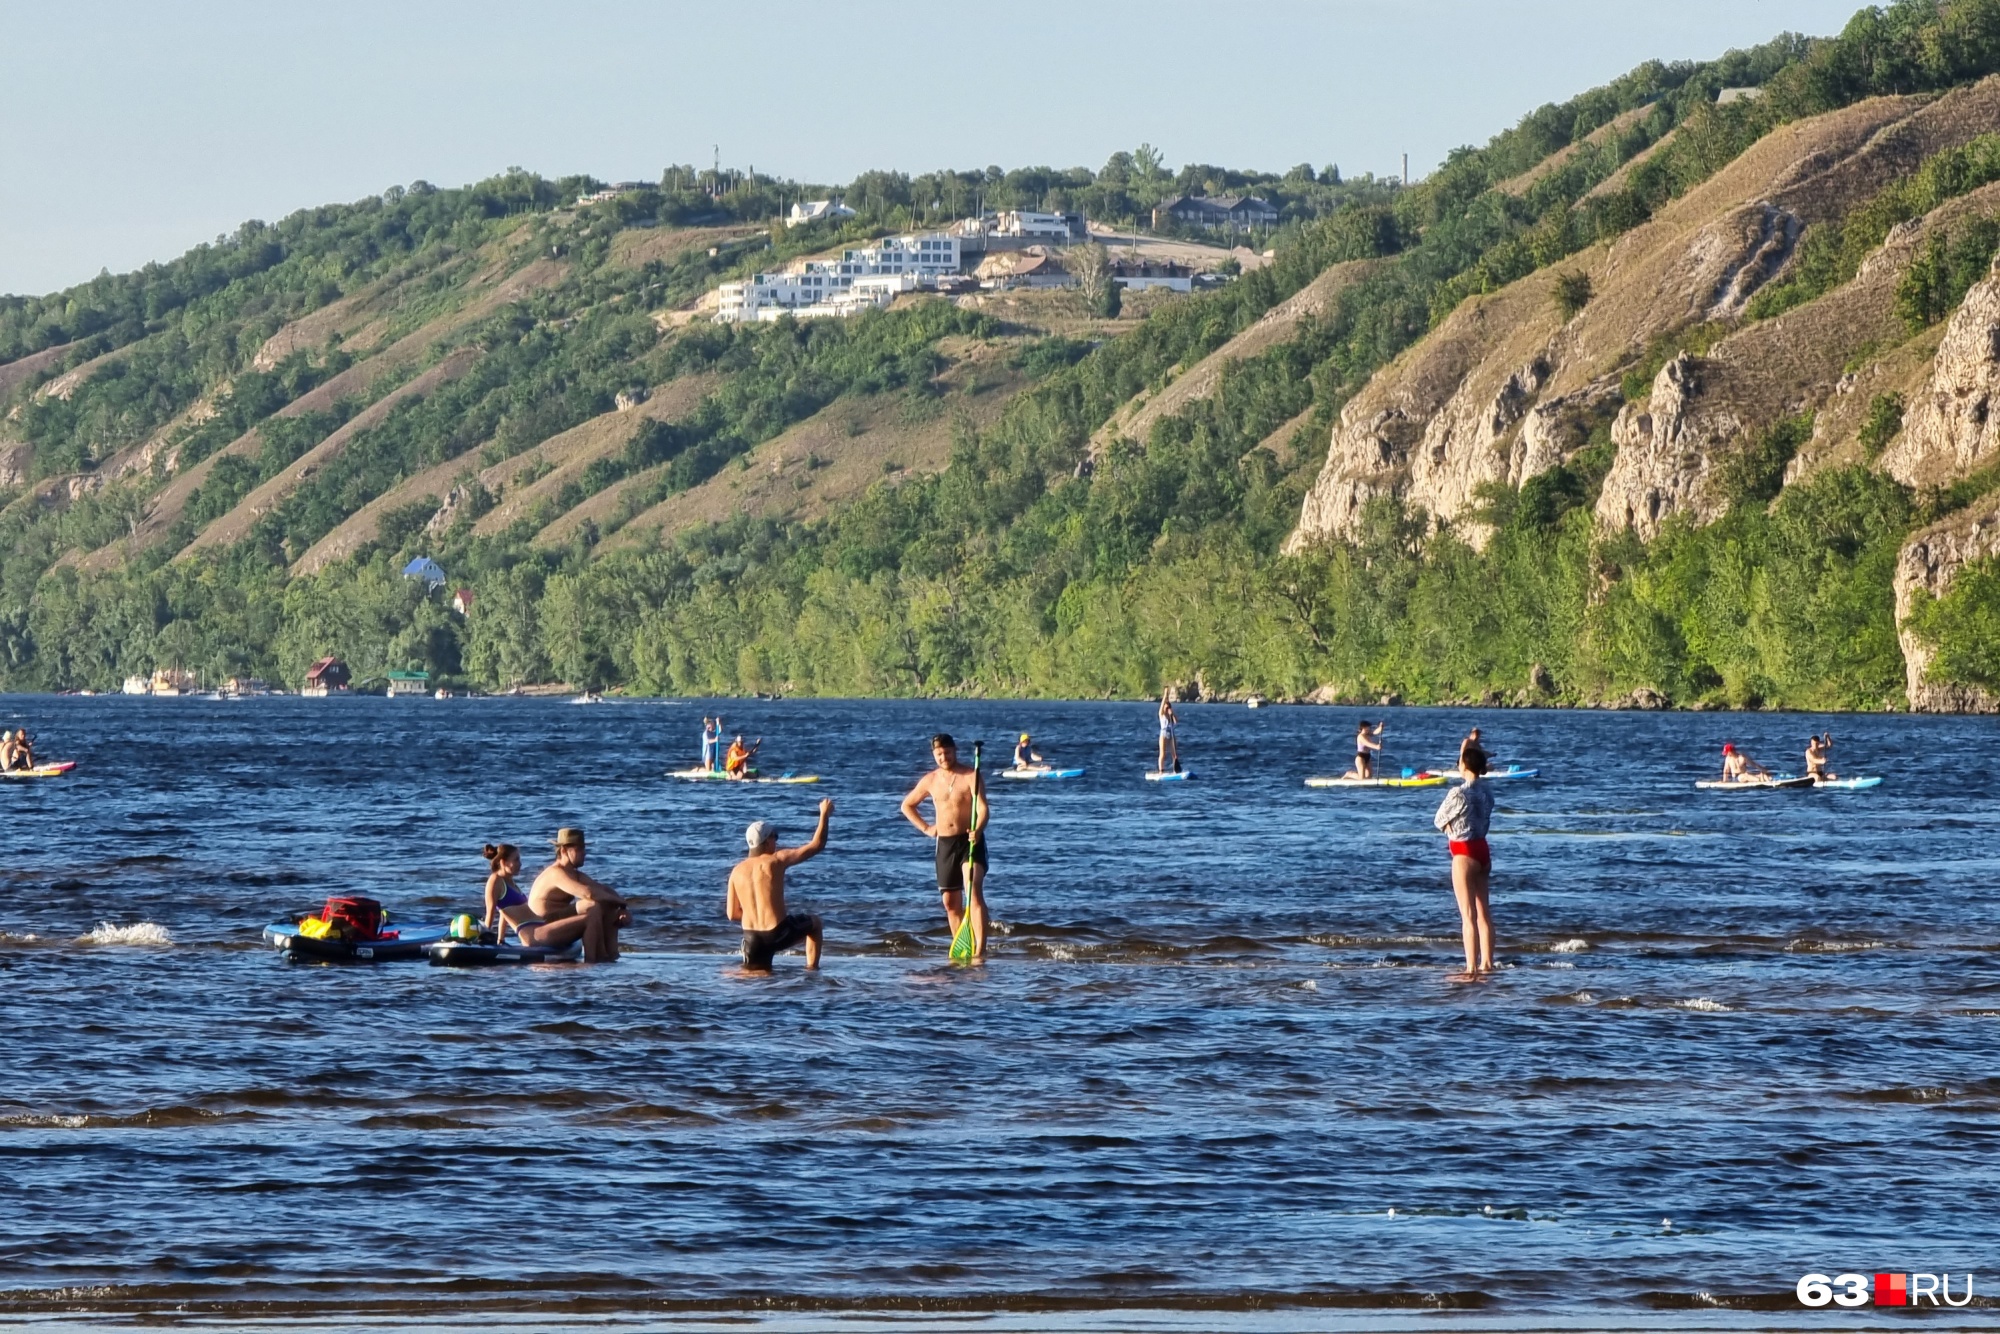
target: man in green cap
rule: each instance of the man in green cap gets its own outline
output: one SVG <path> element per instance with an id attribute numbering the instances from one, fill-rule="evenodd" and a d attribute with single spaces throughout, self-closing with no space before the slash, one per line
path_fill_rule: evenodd
<path id="1" fill-rule="evenodd" d="M 586 854 L 586 841 L 582 828 L 563 827 L 554 839 L 555 861 L 537 876 L 529 892 L 529 910 L 549 925 L 537 934 L 537 943 L 560 948 L 581 938 L 586 962 L 611 962 L 619 958 L 618 929 L 633 922 L 627 901 L 614 890 L 581 870 Z"/>

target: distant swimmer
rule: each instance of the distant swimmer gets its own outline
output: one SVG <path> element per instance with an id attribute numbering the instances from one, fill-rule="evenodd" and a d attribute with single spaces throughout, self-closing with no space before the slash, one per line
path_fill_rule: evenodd
<path id="1" fill-rule="evenodd" d="M 1177 735 L 1178 717 L 1174 705 L 1172 685 L 1164 689 L 1158 708 L 1159 739 L 1156 773 L 1181 772 L 1181 762 L 1178 754 Z"/>
<path id="2" fill-rule="evenodd" d="M 748 777 L 750 763 L 763 743 L 763 739 L 759 738 L 754 744 L 746 746 L 742 737 L 739 733 L 733 740 L 724 758 L 723 770 L 730 779 L 743 779 Z"/>
<path id="3" fill-rule="evenodd" d="M 611 962 L 619 957 L 618 930 L 632 923 L 628 900 L 581 870 L 586 857 L 586 842 L 583 829 L 564 827 L 554 839 L 555 861 L 537 876 L 529 892 L 528 910 L 539 925 L 530 944 L 556 948 L 581 939 L 587 962 Z"/>
<path id="4" fill-rule="evenodd" d="M 713 718 L 704 716 L 701 737 L 701 767 L 710 772 L 721 771 L 722 720 L 719 715 Z"/>
<path id="5" fill-rule="evenodd" d="M 1032 750 L 1030 733 L 1021 733 L 1015 749 L 1013 759 L 1013 766 L 1017 769 L 1027 769 L 1044 763 L 1043 757 Z"/>
<path id="6" fill-rule="evenodd" d="M 1768 771 L 1730 743 L 1726 742 L 1723 747 L 1723 760 L 1721 782 L 1739 782 L 1754 778 L 1769 778 Z"/>
<path id="7" fill-rule="evenodd" d="M 1363 719 L 1358 725 L 1355 744 L 1356 750 L 1354 768 L 1343 777 L 1358 779 L 1372 779 L 1375 775 L 1374 755 L 1382 750 L 1382 736 L 1387 722 L 1372 724 Z"/>
<path id="8" fill-rule="evenodd" d="M 818 968 L 824 930 L 819 915 L 786 912 L 785 871 L 821 852 L 826 847 L 833 801 L 821 800 L 817 829 L 808 843 L 793 848 L 779 849 L 776 829 L 766 821 L 753 822 L 746 831 L 747 856 L 734 867 L 729 878 L 725 906 L 726 919 L 740 922 L 743 928 L 742 951 L 743 966 L 750 971 L 770 972 L 775 954 L 803 942 L 806 947 L 806 968 Z"/>
<path id="9" fill-rule="evenodd" d="M 1837 777 L 1828 767 L 1831 749 L 1833 744 L 1830 731 L 1820 735 L 1809 736 L 1805 752 L 1806 774 L 1816 780 L 1833 780 Z"/>
<path id="10" fill-rule="evenodd" d="M 1493 971 L 1493 935 L 1489 899 L 1491 856 L 1488 835 L 1494 800 L 1492 787 L 1482 779 L 1487 770 L 1487 756 L 1476 744 L 1462 750 L 1461 766 L 1467 777 L 1447 794 L 1434 817 L 1434 826 L 1446 834 L 1452 861 L 1453 888 L 1461 915 L 1467 977 L 1477 977 Z"/>
<path id="11" fill-rule="evenodd" d="M 937 884 L 952 933 L 955 937 L 966 913 L 971 915 L 975 959 L 984 957 L 988 917 L 982 889 L 988 863 L 985 825 L 991 819 L 981 774 L 958 760 L 955 740 L 947 733 L 938 733 L 932 737 L 932 752 L 936 768 L 913 787 L 901 804 L 901 812 L 925 836 L 936 840 L 935 864 Z M 918 809 L 926 798 L 932 803 L 933 821 L 926 822 Z M 975 795 L 980 817 L 975 828 Z"/>

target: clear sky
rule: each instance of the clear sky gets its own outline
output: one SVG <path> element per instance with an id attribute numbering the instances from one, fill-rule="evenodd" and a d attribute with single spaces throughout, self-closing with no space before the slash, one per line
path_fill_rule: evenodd
<path id="1" fill-rule="evenodd" d="M 1386 175 L 1407 151 L 1416 177 L 1459 144 L 1482 142 L 1529 110 L 1603 82 L 1648 58 L 1703 58 L 1789 30 L 1828 35 L 1843 26 L 1858 0 L 1454 0 L 1088 0 L 1021 6 L 856 0 L 549 0 L 346 0 L 314 5 L 224 0 L 0 0 L 0 292 L 42 292 L 179 253 L 252 217 L 273 220 L 303 206 L 357 198 L 417 179 L 460 185 L 517 164 L 547 174 L 653 179 L 670 162 L 707 162 L 718 143 L 724 163 L 807 180 L 839 181 L 865 169 L 1102 164 L 1113 151 L 1153 142 L 1171 165 L 1192 161 L 1280 170 L 1302 161 Z"/>

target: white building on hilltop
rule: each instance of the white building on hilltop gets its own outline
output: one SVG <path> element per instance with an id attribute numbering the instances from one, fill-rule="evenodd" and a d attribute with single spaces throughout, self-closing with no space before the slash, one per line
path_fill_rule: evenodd
<path id="1" fill-rule="evenodd" d="M 855 211 L 836 200 L 798 201 L 791 206 L 787 220 L 789 225 L 798 225 L 824 219 L 836 220 L 855 216 Z"/>
<path id="2" fill-rule="evenodd" d="M 805 261 L 784 273 L 759 273 L 749 279 L 720 285 L 717 319 L 726 322 L 769 321 L 790 313 L 801 317 L 849 315 L 890 304 L 896 293 L 934 287 L 960 270 L 959 239 L 944 233 L 924 233 L 886 238 L 872 246 L 844 251 L 839 259 Z"/>

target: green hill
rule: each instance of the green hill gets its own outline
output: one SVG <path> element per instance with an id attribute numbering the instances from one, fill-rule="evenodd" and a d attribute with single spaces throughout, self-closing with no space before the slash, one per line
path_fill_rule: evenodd
<path id="1" fill-rule="evenodd" d="M 1653 64 L 1524 121 L 1409 188 L 1302 166 L 1280 177 L 1194 165 L 1171 175 L 1147 149 L 1091 170 L 867 175 L 839 189 L 858 216 L 788 230 L 769 219 L 822 187 L 669 167 L 658 188 L 578 207 L 596 181 L 513 174 L 456 191 L 422 185 L 243 229 L 177 260 L 37 299 L 0 298 L 0 686 L 95 689 L 167 665 L 296 682 L 309 661 L 337 652 L 365 676 L 408 665 L 489 690 L 546 680 L 660 692 L 1146 694 L 1165 679 L 1286 697 L 1607 699 L 1643 688 L 1676 702 L 1979 706 L 1999 679 L 1984 420 L 1964 405 L 1981 394 L 2000 174 L 2000 6 L 1985 0 L 1904 0 L 1823 41 L 1789 37 L 1708 63 Z M 1129 299 L 1114 317 L 1065 292 L 959 299 L 920 295 L 856 319 L 718 326 L 701 312 L 723 279 L 984 206 L 1071 209 L 1129 228 L 1168 194 L 1254 192 L 1281 206 L 1270 262 L 1209 293 Z M 399 574 L 419 554 L 450 572 L 436 592 Z"/>

